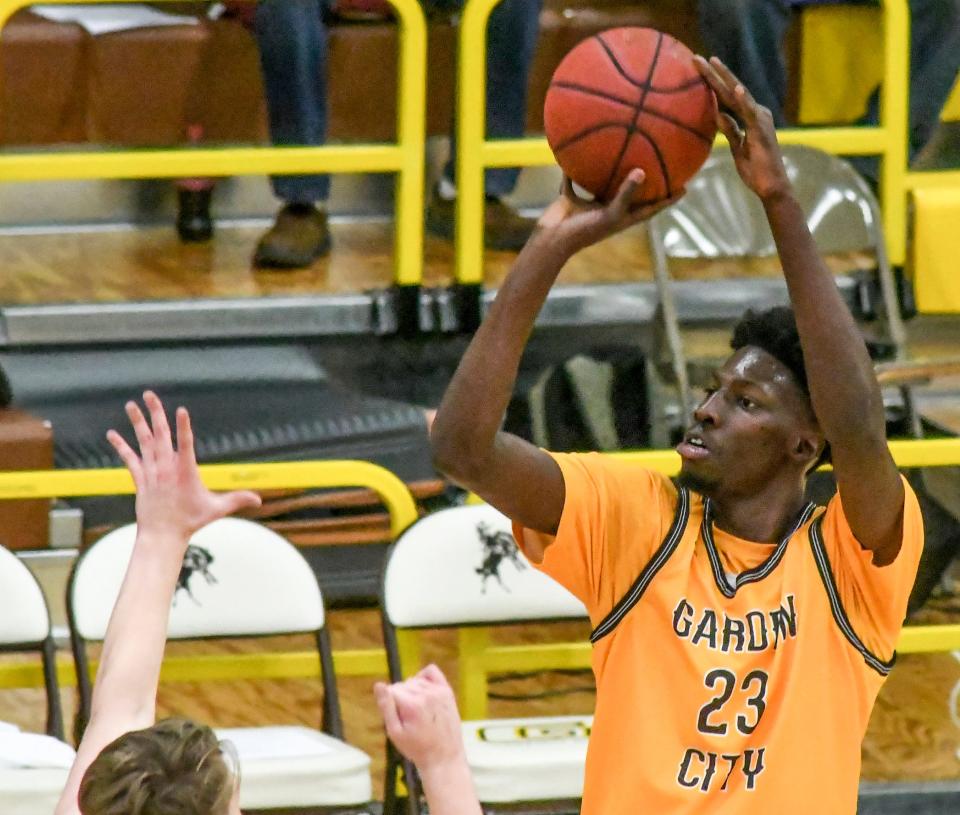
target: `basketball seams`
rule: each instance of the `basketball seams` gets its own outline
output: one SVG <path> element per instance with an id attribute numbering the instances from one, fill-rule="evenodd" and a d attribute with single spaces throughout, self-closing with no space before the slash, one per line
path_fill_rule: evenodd
<path id="1" fill-rule="evenodd" d="M 663 197 L 668 198 L 672 195 L 670 176 L 668 167 L 662 154 L 660 148 L 655 139 L 654 139 L 642 129 L 638 127 L 628 137 L 627 141 L 635 135 L 640 135 L 649 143 L 653 150 L 659 165 L 665 185 L 666 195 Z"/>
<path id="2" fill-rule="evenodd" d="M 696 137 L 708 145 L 713 145 L 714 139 L 706 136 L 695 128 L 681 121 L 660 112 L 654 109 L 646 108 L 639 112 L 643 115 L 652 117 L 668 123 L 685 132 Z M 643 130 L 638 125 L 637 130 Z"/>
<path id="3" fill-rule="evenodd" d="M 629 133 L 630 126 L 623 122 L 608 121 L 595 124 L 584 130 L 568 138 L 554 147 L 554 151 L 559 152 L 570 146 L 572 144 L 584 138 L 602 130 L 612 128 L 617 128 L 625 130 Z"/>
<path id="4" fill-rule="evenodd" d="M 600 34 L 595 34 L 594 39 L 598 41 L 612 63 L 616 71 L 631 84 L 644 92 L 649 89 L 644 85 L 647 85 L 652 81 L 653 69 L 653 65 L 651 65 L 646 81 L 641 81 L 631 76 L 621 64 L 612 49 L 603 38 Z M 654 65 L 660 49 L 663 35 L 658 32 L 657 44 L 653 61 Z"/>
<path id="5" fill-rule="evenodd" d="M 591 96 L 630 108 L 636 112 L 637 104 L 616 95 L 566 81 L 557 81 L 552 83 L 551 87 Z M 706 143 L 712 145 L 715 139 L 707 136 L 688 124 L 672 117 L 658 110 L 649 108 L 643 108 L 640 113 L 665 121 L 697 137 Z M 574 136 L 567 139 L 562 146 L 566 146 L 578 136 Z M 656 88 L 650 87 L 649 92 L 657 93 Z M 593 130 L 583 131 L 583 136 Z"/>
<path id="6" fill-rule="evenodd" d="M 600 196 L 601 199 L 607 199 L 609 192 L 609 188 L 618 174 L 633 134 L 636 130 L 636 126 L 643 109 L 644 103 L 649 92 L 649 87 L 643 91 L 637 104 L 634 117 L 625 137 L 618 156 Z M 657 41 L 648 71 L 647 82 L 652 80 L 661 51 L 663 43 L 663 34 L 658 32 Z M 669 179 L 665 172 L 665 166 L 658 149 L 655 148 L 663 177 L 669 196 Z M 604 42 L 604 48 L 619 71 L 623 71 L 612 52 Z M 644 137 L 653 144 L 652 140 L 644 132 Z M 601 38 L 598 34 L 598 38 L 603 42 Z"/>
<path id="7" fill-rule="evenodd" d="M 577 92 L 587 95 L 593 96 L 619 104 L 632 110 L 636 109 L 637 102 L 635 101 L 622 98 L 611 93 L 599 90 L 575 83 L 564 81 L 554 81 L 551 85 L 551 89 L 555 88 Z"/>

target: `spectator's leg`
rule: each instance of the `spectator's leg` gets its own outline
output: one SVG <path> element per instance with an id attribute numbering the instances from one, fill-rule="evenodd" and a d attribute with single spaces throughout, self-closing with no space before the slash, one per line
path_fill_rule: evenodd
<path id="1" fill-rule="evenodd" d="M 492 12 L 489 23 L 487 49 L 486 132 L 487 138 L 521 138 L 525 132 L 529 73 L 539 33 L 539 16 L 542 4 L 541 0 L 503 0 Z M 520 168 L 496 168 L 485 172 L 485 191 L 488 196 L 498 197 L 511 193 L 520 173 Z"/>
<path id="2" fill-rule="evenodd" d="M 960 68 L 960 0 L 910 0 L 911 33 L 910 122 L 909 159 L 913 158 L 929 140 L 937 126 L 940 113 L 947 100 Z M 877 187 L 879 164 L 877 157 L 859 156 L 848 159 L 871 185 Z M 879 87 L 870 96 L 866 113 L 859 122 L 872 125 L 879 123 Z"/>
<path id="3" fill-rule="evenodd" d="M 911 0 L 911 67 L 910 100 L 911 156 L 921 149 L 931 137 L 960 70 L 960 0 Z"/>
<path id="4" fill-rule="evenodd" d="M 487 35 L 486 130 L 487 138 L 519 138 L 525 134 L 528 78 L 539 32 L 539 17 L 543 0 L 502 0 L 493 10 L 490 16 Z M 501 249 L 521 249 L 534 225 L 534 220 L 522 216 L 499 199 L 513 190 L 520 172 L 520 168 L 497 168 L 485 171 L 486 217 L 486 242 L 489 247 Z M 452 198 L 454 190 L 456 142 L 454 133 L 451 137 L 451 156 L 445 168 L 440 190 L 428 211 L 427 226 L 434 232 L 450 238 L 453 233 L 453 215 Z"/>
<path id="5" fill-rule="evenodd" d="M 779 128 L 785 125 L 784 111 L 787 85 L 785 63 L 782 50 L 784 37 L 791 18 L 791 9 L 787 0 L 698 0 L 698 15 L 700 34 L 706 54 L 718 56 L 743 82 L 759 102 L 770 109 Z"/>
<path id="6" fill-rule="evenodd" d="M 259 0 L 256 13 L 256 36 L 259 48 L 268 110 L 271 139 L 275 145 L 322 145 L 326 139 L 327 116 L 326 61 L 328 38 L 323 15 L 326 10 L 326 0 Z M 274 192 L 285 204 L 272 228 L 261 240 L 255 253 L 254 264 L 263 267 L 296 268 L 306 266 L 330 248 L 325 211 L 317 211 L 315 205 L 325 203 L 329 194 L 329 177 L 324 174 L 274 176 L 271 180 Z"/>

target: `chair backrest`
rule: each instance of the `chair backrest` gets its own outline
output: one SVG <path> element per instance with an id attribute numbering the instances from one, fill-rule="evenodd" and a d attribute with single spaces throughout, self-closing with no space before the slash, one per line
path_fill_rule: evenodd
<path id="1" fill-rule="evenodd" d="M 51 620 L 45 597 L 39 583 L 24 563 L 12 553 L 0 546 L 0 652 L 35 652 L 41 654 L 47 700 L 47 734 L 63 739 L 63 727 L 55 660 L 55 647 L 51 632 Z"/>
<path id="2" fill-rule="evenodd" d="M 283 537 L 258 523 L 227 517 L 210 524 L 193 535 L 184 558 L 169 616 L 168 638 L 179 640 L 309 633 L 315 635 L 320 658 L 318 668 L 324 687 L 323 728 L 338 738 L 342 732 L 329 640 L 324 629 L 325 613 L 322 594 L 313 571 L 301 553 Z M 137 525 L 131 524 L 109 532 L 80 556 L 74 566 L 67 588 L 67 608 L 81 700 L 78 724 L 78 733 L 88 718 L 92 691 L 86 653 L 86 642 L 103 640 L 134 546 Z"/>
<path id="3" fill-rule="evenodd" d="M 535 620 L 578 619 L 588 616 L 583 604 L 556 582 L 531 566 L 514 541 L 509 520 L 489 505 L 457 507 L 436 512 L 418 521 L 405 531 L 391 548 L 386 558 L 382 586 L 382 610 L 388 623 L 397 628 L 412 628 L 504 624 Z"/>
<path id="4" fill-rule="evenodd" d="M 686 195 L 677 203 L 658 214 L 651 222 L 651 228 L 660 233 L 667 256 L 681 258 L 765 257 L 775 255 L 776 249 L 764 212 L 758 198 L 740 181 L 729 150 L 717 148 L 700 171 L 688 184 Z M 798 145 L 788 145 L 783 148 L 784 162 L 813 235 L 821 251 L 827 254 L 876 250 L 882 234 L 878 204 L 870 188 L 848 162 L 820 150 Z"/>
<path id="5" fill-rule="evenodd" d="M 227 517 L 198 530 L 189 543 L 170 613 L 168 639 L 183 639 L 316 632 L 324 627 L 324 608 L 320 588 L 309 565 L 296 548 L 272 530 L 250 521 Z M 111 531 L 80 556 L 74 568 L 68 588 L 68 603 L 73 630 L 84 640 L 102 641 L 130 558 L 136 535 L 136 525 L 131 524 Z"/>
<path id="6" fill-rule="evenodd" d="M 35 646 L 44 641 L 50 634 L 51 623 L 46 601 L 40 586 L 26 565 L 7 549 L 0 547 L 0 647 Z"/>
<path id="7" fill-rule="evenodd" d="M 516 544 L 509 519 L 488 505 L 454 507 L 433 513 L 411 525 L 389 549 L 385 559 L 381 587 L 381 610 L 390 676 L 395 681 L 402 678 L 397 629 L 507 625 L 520 622 L 583 619 L 588 615 L 582 603 L 556 582 L 531 566 Z M 384 812 L 398 812 L 397 768 L 402 767 L 408 794 L 408 813 L 420 815 L 419 782 L 413 767 L 387 740 Z M 547 654 L 540 667 L 545 670 L 558 667 Z M 486 688 L 485 674 L 481 684 Z"/>

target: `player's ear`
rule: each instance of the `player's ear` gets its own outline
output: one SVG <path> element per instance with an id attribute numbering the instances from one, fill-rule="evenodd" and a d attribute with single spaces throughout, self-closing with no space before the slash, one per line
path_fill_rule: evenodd
<path id="1" fill-rule="evenodd" d="M 816 460 L 823 445 L 823 439 L 820 433 L 811 428 L 799 431 L 794 437 L 791 447 L 791 456 L 797 461 L 809 466 Z"/>

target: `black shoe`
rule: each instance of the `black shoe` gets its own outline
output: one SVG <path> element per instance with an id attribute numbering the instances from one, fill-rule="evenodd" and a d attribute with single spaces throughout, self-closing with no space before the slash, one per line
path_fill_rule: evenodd
<path id="1" fill-rule="evenodd" d="M 329 252 L 331 244 L 326 212 L 318 210 L 310 204 L 288 204 L 281 209 L 272 228 L 262 237 L 256 248 L 253 263 L 258 268 L 296 269 L 310 266 L 313 261 Z"/>
<path id="2" fill-rule="evenodd" d="M 213 236 L 213 224 L 210 208 L 212 189 L 204 189 L 196 190 L 182 188 L 178 190 L 178 214 L 176 222 L 176 230 L 182 242 L 206 242 Z"/>

